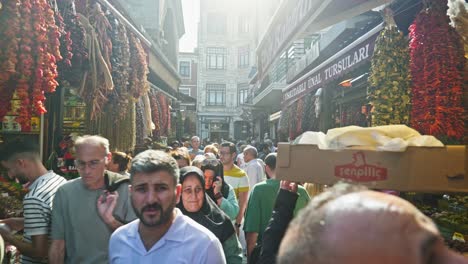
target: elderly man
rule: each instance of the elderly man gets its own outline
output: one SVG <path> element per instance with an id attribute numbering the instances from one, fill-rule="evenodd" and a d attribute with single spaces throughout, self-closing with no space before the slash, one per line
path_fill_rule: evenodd
<path id="1" fill-rule="evenodd" d="M 279 249 L 278 263 L 321 263 L 372 264 L 376 263 L 383 264 L 449 264 L 468 263 L 468 260 L 448 249 L 434 223 L 412 205 L 406 201 L 394 196 L 344 184 L 339 184 L 332 189 L 318 196 L 292 221 Z M 266 234 L 264 239 L 270 238 Z"/>
<path id="2" fill-rule="evenodd" d="M 11 218 L 0 221 L 0 223 L 6 224 L 10 229 L 18 231 L 23 230 L 23 240 L 19 239 L 3 229 L 0 229 L 0 234 L 8 243 L 17 247 L 21 253 L 21 263 L 47 263 L 46 259 L 49 245 L 49 239 L 51 222 L 52 202 L 56 193 L 58 188 L 66 182 L 64 178 L 45 168 L 41 161 L 38 146 L 31 142 L 14 140 L 7 143 L 3 144 L 0 153 L 0 160 L 3 167 L 7 169 L 9 177 L 18 180 L 21 184 L 29 183 L 29 191 L 25 196 L 23 200 L 23 208 L 24 218 Z"/>
<path id="3" fill-rule="evenodd" d="M 261 182 L 265 180 L 265 172 L 264 165 L 263 161 L 257 159 L 258 153 L 257 149 L 255 147 L 248 145 L 243 151 L 243 158 L 246 164 L 244 169 L 249 179 L 249 184 L 250 190 L 253 190 L 253 188 L 256 184 Z"/>
<path id="4" fill-rule="evenodd" d="M 109 247 L 109 255 L 110 263 L 120 263 L 124 264 L 131 263 L 194 263 L 219 264 L 226 263 L 221 243 L 213 233 L 183 214 L 176 206 L 180 199 L 181 193 L 181 186 L 179 182 L 179 169 L 175 159 L 160 151 L 148 150 L 139 154 L 133 159 L 131 169 L 131 199 L 133 208 L 139 219 L 132 222 L 120 228 L 112 235 Z"/>
<path id="5" fill-rule="evenodd" d="M 192 160 L 198 155 L 202 155 L 204 154 L 203 150 L 200 149 L 200 138 L 197 136 L 193 136 L 191 139 L 191 144 L 192 148 L 188 150 L 190 151 L 189 152 L 191 160 Z"/>
<path id="6" fill-rule="evenodd" d="M 104 170 L 111 159 L 111 154 L 109 150 L 109 140 L 99 136 L 84 136 L 78 138 L 75 142 L 76 157 L 75 164 L 81 178 L 70 181 L 59 188 L 54 199 L 54 209 L 52 213 L 52 241 L 49 252 L 49 263 L 108 263 L 108 247 L 109 239 L 113 231 L 122 225 L 131 221 L 136 218 L 129 199 L 129 177 Z"/>

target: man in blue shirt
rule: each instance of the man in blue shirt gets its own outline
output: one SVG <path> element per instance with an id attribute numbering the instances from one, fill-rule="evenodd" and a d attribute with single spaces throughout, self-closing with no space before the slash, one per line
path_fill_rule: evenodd
<path id="1" fill-rule="evenodd" d="M 133 208 L 138 219 L 116 230 L 111 237 L 109 247 L 109 257 L 110 263 L 194 263 L 221 264 L 226 263 L 221 243 L 214 234 L 188 217 L 183 215 L 180 210 L 174 207 L 181 197 L 181 186 L 178 182 L 179 170 L 176 160 L 164 152 L 152 150 L 148 150 L 139 154 L 133 159 L 130 171 L 131 177 L 131 199 Z"/>

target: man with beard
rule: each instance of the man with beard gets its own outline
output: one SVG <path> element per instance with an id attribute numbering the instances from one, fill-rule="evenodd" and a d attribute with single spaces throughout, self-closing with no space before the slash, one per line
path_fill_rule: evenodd
<path id="1" fill-rule="evenodd" d="M 38 146 L 32 142 L 20 141 L 16 140 L 3 144 L 0 151 L 0 160 L 2 165 L 7 171 L 9 177 L 18 181 L 22 184 L 29 183 L 29 191 L 25 196 L 23 200 L 23 208 L 24 218 L 12 218 L 0 220 L 0 223 L 7 225 L 7 230 L 0 228 L 0 236 L 8 243 L 16 246 L 21 253 L 21 263 L 46 263 L 49 241 L 49 234 L 51 218 L 52 205 L 52 201 L 57 190 L 66 180 L 53 172 L 47 170 L 41 162 Z M 23 239 L 20 240 L 11 234 L 8 229 L 17 231 L 24 230 Z"/>
<path id="2" fill-rule="evenodd" d="M 58 189 L 53 203 L 54 207 L 52 214 L 52 241 L 49 252 L 49 260 L 51 264 L 60 263 L 108 263 L 108 247 L 109 239 L 113 231 L 123 224 L 133 221 L 136 217 L 131 207 L 129 196 L 129 177 L 105 170 L 107 165 L 111 160 L 111 153 L 109 149 L 109 141 L 105 138 L 96 135 L 79 137 L 75 142 L 76 157 L 75 165 L 81 177 L 68 182 Z"/>
<path id="3" fill-rule="evenodd" d="M 131 177 L 130 195 L 133 208 L 138 219 L 116 230 L 112 235 L 109 246 L 109 263 L 196 263 L 219 264 L 226 263 L 221 243 L 214 234 L 185 215 L 175 206 L 180 201 L 181 187 L 179 183 L 179 170 L 176 160 L 164 152 L 152 150 L 148 150 L 139 154 L 133 159 L 130 171 Z"/>

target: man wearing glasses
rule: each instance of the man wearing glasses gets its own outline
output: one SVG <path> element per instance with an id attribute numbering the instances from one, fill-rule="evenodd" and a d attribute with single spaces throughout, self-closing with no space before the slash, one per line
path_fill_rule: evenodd
<path id="1" fill-rule="evenodd" d="M 234 159 L 236 155 L 236 148 L 234 144 L 230 142 L 225 142 L 221 144 L 220 153 L 220 159 L 223 164 L 224 174 L 225 181 L 233 187 L 239 204 L 239 212 L 236 218 L 235 225 L 236 231 L 238 235 L 243 221 L 244 215 L 246 208 L 248 199 L 249 187 L 249 180 L 247 175 L 244 171 L 234 164 Z M 244 240 L 242 232 L 240 239 L 245 249 L 245 238 Z"/>
<path id="2" fill-rule="evenodd" d="M 129 177 L 106 171 L 106 165 L 111 159 L 108 140 L 99 136 L 84 136 L 78 138 L 75 143 L 76 157 L 75 165 L 81 177 L 71 181 L 59 188 L 54 200 L 54 209 L 52 213 L 52 242 L 49 252 L 49 263 L 108 263 L 108 242 L 113 231 L 122 225 L 136 219 L 130 203 L 128 189 Z"/>

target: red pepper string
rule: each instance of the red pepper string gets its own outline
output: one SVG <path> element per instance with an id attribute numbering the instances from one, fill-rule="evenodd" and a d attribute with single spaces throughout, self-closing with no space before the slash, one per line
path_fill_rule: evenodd
<path id="1" fill-rule="evenodd" d="M 433 135 L 440 138 L 449 138 L 457 140 L 461 140 L 464 134 L 464 109 L 462 105 L 462 71 L 464 64 L 464 53 L 461 38 L 449 24 L 449 20 L 446 14 L 448 1 L 432 0 L 427 2 L 430 8 L 423 10 L 416 18 L 414 22 L 410 27 L 410 42 L 412 82 L 412 127 L 424 134 Z"/>

